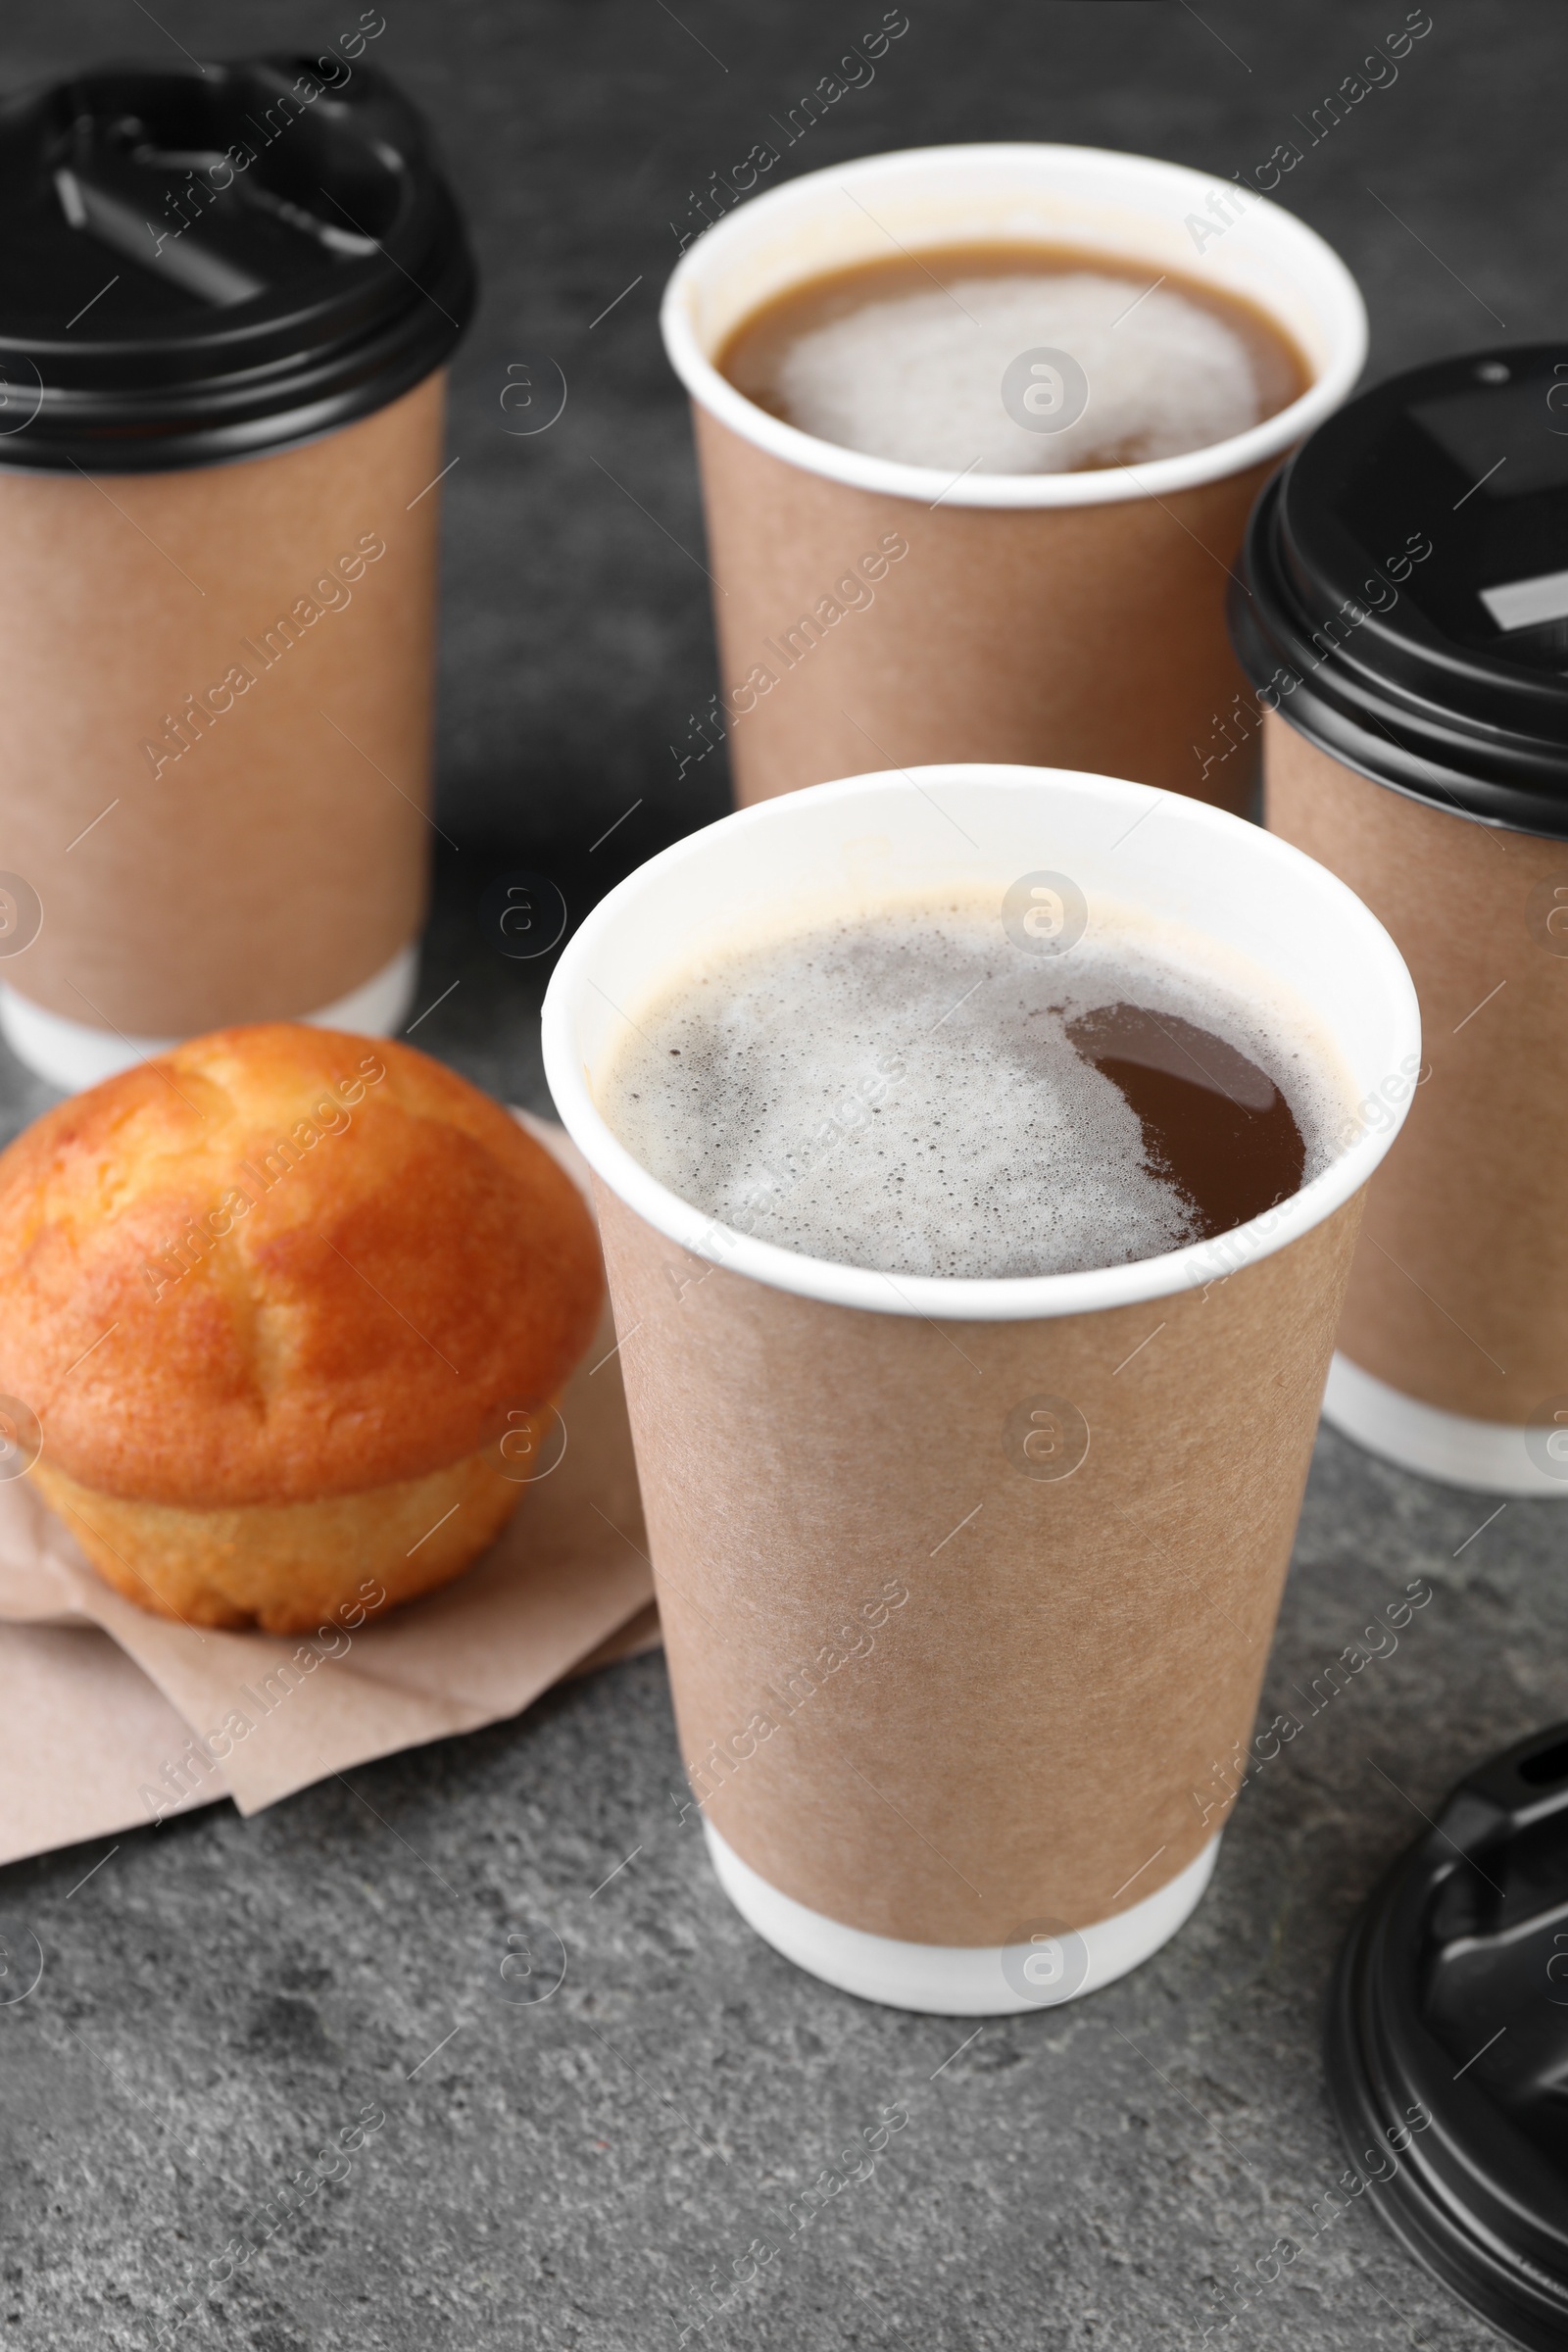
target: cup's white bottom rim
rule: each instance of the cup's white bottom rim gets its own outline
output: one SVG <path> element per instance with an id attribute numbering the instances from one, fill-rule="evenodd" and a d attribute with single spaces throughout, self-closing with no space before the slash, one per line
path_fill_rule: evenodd
<path id="1" fill-rule="evenodd" d="M 1331 1425 L 1367 1450 L 1401 1467 L 1446 1484 L 1490 1494 L 1568 1501 L 1568 1460 L 1564 1461 L 1560 1478 L 1542 1468 L 1529 1449 L 1531 1439 L 1540 1444 L 1547 1433 L 1459 1415 L 1408 1396 L 1337 1352 L 1332 1361 L 1322 1410 Z"/>
<path id="2" fill-rule="evenodd" d="M 951 1947 L 884 1937 L 835 1921 L 798 1902 L 760 1877 L 705 1819 L 709 1854 L 722 1888 L 748 1924 L 785 1957 L 819 1979 L 867 2000 L 923 2013 L 951 2016 L 1005 2016 L 1053 2006 L 1111 1983 L 1148 1959 L 1187 1922 L 1208 1885 L 1219 1849 L 1218 1836 L 1176 1877 L 1125 1912 L 1070 1933 L 1043 1948 L 1029 1941 L 995 1947 Z M 1042 1979 L 1031 1984 L 1026 1968 Z"/>
<path id="3" fill-rule="evenodd" d="M 0 1031 L 16 1056 L 37 1075 L 68 1092 L 89 1087 L 181 1042 L 175 1037 L 127 1036 L 79 1022 L 37 1005 L 10 984 L 0 984 Z M 411 1007 L 417 977 L 418 944 L 411 941 L 376 974 L 330 1004 L 298 1017 L 307 1023 L 374 1036 L 390 1035 L 402 1026 Z"/>

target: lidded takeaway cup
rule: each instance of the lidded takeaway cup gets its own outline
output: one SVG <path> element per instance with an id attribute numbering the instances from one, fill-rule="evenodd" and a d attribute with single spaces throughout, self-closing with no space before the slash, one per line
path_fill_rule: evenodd
<path id="1" fill-rule="evenodd" d="M 1258 502 L 1232 613 L 1262 718 L 1268 826 L 1341 874 L 1384 922 L 1408 961 L 1421 1002 L 1426 1044 L 1404 1138 L 1373 1182 L 1324 1409 L 1337 1427 L 1406 1468 L 1491 1493 L 1568 1496 L 1568 343 L 1475 354 L 1412 369 L 1368 392 L 1319 429 Z M 1374 1121 L 1402 1113 L 1405 1075 L 1393 1069 L 1362 1109 Z"/>
<path id="2" fill-rule="evenodd" d="M 1352 1104 L 1420 1051 L 1414 992 L 1392 942 L 1354 896 L 1320 866 L 1247 822 L 1188 799 L 1085 774 L 975 764 L 859 777 L 775 798 L 719 821 L 660 855 L 603 900 L 563 954 L 544 1004 L 544 1060 L 556 1105 L 593 1172 L 684 1760 L 719 1882 L 754 1928 L 801 1965 L 862 1996 L 948 2014 L 1026 2011 L 1107 1982 L 1157 1949 L 1200 1900 L 1253 1719 L 1365 1186 L 1394 1127 L 1349 1120 L 1288 1200 L 1214 1240 L 1097 1270 L 993 1280 L 888 1274 L 793 1251 L 700 1213 L 631 1154 L 601 1108 L 627 1031 L 687 972 L 722 987 L 723 953 L 800 922 L 983 892 L 996 911 L 1000 971 L 1144 924 L 1171 926 L 1235 996 L 1281 1008 L 1331 1099 Z M 907 1048 L 880 999 L 866 1067 Z"/>
<path id="3" fill-rule="evenodd" d="M 425 897 L 438 508 L 447 359 L 472 313 L 476 288 L 462 220 L 416 110 L 365 60 L 366 28 L 318 59 L 284 56 L 167 69 L 107 66 L 0 104 L 0 689 L 7 752 L 0 818 L 0 1026 L 22 1059 L 61 1086 L 86 1085 L 183 1035 L 236 1022 L 290 1016 L 385 1033 L 406 1017 Z"/>
<path id="4" fill-rule="evenodd" d="M 690 394 L 703 482 L 720 674 L 736 797 L 742 805 L 871 765 L 966 759 L 1054 763 L 1126 776 L 1241 810 L 1254 781 L 1229 750 L 1225 716 L 1245 685 L 1225 634 L 1224 594 L 1251 503 L 1272 466 L 1346 398 L 1364 363 L 1366 317 L 1356 285 L 1332 249 L 1296 218 L 1249 188 L 1149 158 L 1078 147 L 1000 143 L 896 152 L 807 174 L 745 201 L 685 250 L 665 292 L 662 320 L 667 355 Z M 963 247 L 1098 256 L 1113 274 L 1129 274 L 1128 311 L 1161 285 L 1246 306 L 1304 363 L 1305 390 L 1257 423 L 1187 453 L 1080 470 L 1004 473 L 895 462 L 806 433 L 742 393 L 717 366 L 738 326 L 776 300 L 843 270 Z M 1022 363 L 1049 362 L 1069 385 L 1075 355 L 1024 352 L 998 377 L 997 410 L 1024 422 L 1007 381 Z M 1080 388 L 1094 417 L 1093 367 Z M 1022 393 L 1025 408 L 1054 378 Z"/>

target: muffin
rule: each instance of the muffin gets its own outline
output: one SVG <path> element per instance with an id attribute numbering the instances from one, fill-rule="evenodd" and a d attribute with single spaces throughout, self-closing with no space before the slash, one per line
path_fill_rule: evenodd
<path id="1" fill-rule="evenodd" d="M 458 1575 L 499 1533 L 524 1491 L 497 1446 L 517 1455 L 588 1345 L 600 1309 L 603 1271 L 591 1218 L 572 1180 L 503 1109 L 454 1073 L 406 1046 L 281 1022 L 228 1030 L 195 1040 L 56 1106 L 0 1154 L 0 1389 L 37 1415 L 43 1446 L 29 1473 L 110 1585 L 150 1610 L 197 1625 L 295 1633 L 428 1591 Z"/>

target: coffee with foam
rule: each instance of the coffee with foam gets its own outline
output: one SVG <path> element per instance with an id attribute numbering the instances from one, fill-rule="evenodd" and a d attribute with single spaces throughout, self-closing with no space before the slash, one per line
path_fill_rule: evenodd
<path id="1" fill-rule="evenodd" d="M 806 433 L 876 457 L 945 470 L 1014 475 L 1101 468 L 1175 456 L 1229 439 L 1278 412 L 1305 388 L 1309 371 L 1282 330 L 1248 304 L 1152 267 L 1129 269 L 1110 257 L 1044 246 L 953 247 L 849 270 L 794 289 L 743 322 L 719 357 L 720 368 L 748 397 Z"/>
<path id="2" fill-rule="evenodd" d="M 1037 955 L 1012 943 L 994 903 L 958 896 L 818 919 L 793 933 L 724 950 L 694 965 L 653 1004 L 640 1008 L 601 1095 L 605 1117 L 627 1150 L 668 1189 L 722 1224 L 799 1252 L 898 1275 L 998 1278 L 1079 1271 L 1148 1258 L 1231 1229 L 1287 1198 L 1323 1166 L 1339 1099 L 1307 1033 L 1272 1004 L 1265 1013 L 1206 968 L 1202 941 L 1102 918 L 1064 955 Z"/>

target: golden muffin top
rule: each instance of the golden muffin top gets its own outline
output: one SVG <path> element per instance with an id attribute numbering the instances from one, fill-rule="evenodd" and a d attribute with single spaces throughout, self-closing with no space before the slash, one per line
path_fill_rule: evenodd
<path id="1" fill-rule="evenodd" d="M 534 1408 L 558 1392 L 587 1345 L 599 1311 L 603 1276 L 592 1221 L 574 1183 L 504 1109 L 457 1074 L 408 1047 L 300 1024 L 274 1023 L 218 1031 L 115 1077 L 48 1111 L 0 1155 L 0 1390 L 28 1405 L 41 1422 L 45 1458 L 103 1494 L 199 1508 L 310 1499 L 416 1478 L 471 1454 L 504 1429 L 510 1407 Z"/>

